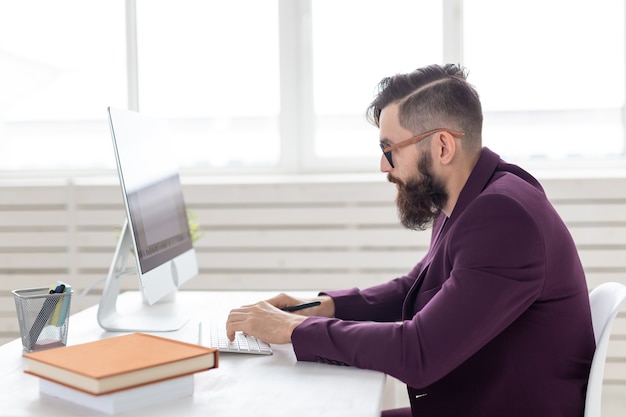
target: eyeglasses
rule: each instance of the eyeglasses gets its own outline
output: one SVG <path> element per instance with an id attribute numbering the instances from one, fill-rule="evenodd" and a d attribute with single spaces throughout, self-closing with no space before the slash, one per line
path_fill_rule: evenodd
<path id="1" fill-rule="evenodd" d="M 447 132 L 456 138 L 461 138 L 466 134 L 459 132 L 443 128 L 438 128 L 418 135 L 397 143 L 389 146 L 385 146 L 385 144 L 381 143 L 380 146 L 383 153 L 392 168 L 395 168 L 392 159 L 392 151 L 418 142 L 424 139 L 433 134 L 440 132 Z"/>

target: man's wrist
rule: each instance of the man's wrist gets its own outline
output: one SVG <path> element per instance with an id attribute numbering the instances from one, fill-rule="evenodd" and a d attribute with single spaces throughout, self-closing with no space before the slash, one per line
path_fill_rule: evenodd
<path id="1" fill-rule="evenodd" d="M 335 307 L 333 298 L 321 292 L 317 299 L 321 301 L 321 305 L 318 307 L 316 312 L 318 316 L 331 318 L 335 316 Z"/>
<path id="2" fill-rule="evenodd" d="M 294 315 L 291 322 L 289 326 L 289 340 L 291 340 L 293 336 L 293 334 L 297 327 L 305 321 L 308 317 Z"/>

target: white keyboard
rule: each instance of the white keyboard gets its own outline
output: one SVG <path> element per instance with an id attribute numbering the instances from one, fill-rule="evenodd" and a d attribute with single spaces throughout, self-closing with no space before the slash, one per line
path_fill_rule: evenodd
<path id="1" fill-rule="evenodd" d="M 210 321 L 202 321 L 200 324 L 200 345 L 216 348 L 221 352 L 252 354 L 267 355 L 271 355 L 273 352 L 270 344 L 259 340 L 252 336 L 241 333 L 236 333 L 233 343 L 227 338 L 225 326 L 216 322 Z"/>

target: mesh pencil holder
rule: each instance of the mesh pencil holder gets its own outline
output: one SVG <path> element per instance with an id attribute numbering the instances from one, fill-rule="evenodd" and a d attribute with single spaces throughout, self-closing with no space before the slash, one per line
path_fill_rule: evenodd
<path id="1" fill-rule="evenodd" d="M 72 291 L 50 294 L 48 288 L 34 288 L 13 290 L 22 343 L 24 351 L 29 352 L 67 345 L 70 306 Z"/>

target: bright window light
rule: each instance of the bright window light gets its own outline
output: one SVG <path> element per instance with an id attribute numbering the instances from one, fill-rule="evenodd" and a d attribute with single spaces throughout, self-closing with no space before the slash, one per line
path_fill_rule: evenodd
<path id="1" fill-rule="evenodd" d="M 123 108 L 138 106 L 140 113 L 169 119 L 181 168 L 211 173 L 304 172 L 377 172 L 380 155 L 377 130 L 365 121 L 365 110 L 374 97 L 376 85 L 384 77 L 442 61 L 454 55 L 470 70 L 469 80 L 480 92 L 485 112 L 484 144 L 510 161 L 524 163 L 530 160 L 551 161 L 625 161 L 625 2 L 616 0 L 529 0 L 521 2 L 494 0 L 458 0 L 460 14 L 448 13 L 453 2 L 402 0 L 245 0 L 234 2 L 211 0 L 22 0 L 0 2 L 0 174 L 14 175 L 23 171 L 58 172 L 69 170 L 114 172 L 114 159 L 106 112 L 108 106 Z M 459 40 L 444 36 L 444 27 L 461 28 Z M 137 57 L 127 62 L 127 45 L 137 44 Z M 127 34 L 127 20 L 137 26 Z M 127 5 L 137 9 L 127 17 Z"/>
<path id="2" fill-rule="evenodd" d="M 365 111 L 373 99 L 376 86 L 382 78 L 401 72 L 408 72 L 425 65 L 442 62 L 442 1 L 419 2 L 412 0 L 386 0 L 383 7 L 379 0 L 344 0 L 340 1 L 312 1 L 313 76 L 313 86 L 315 121 L 315 155 L 321 158 L 332 158 L 379 157 L 378 131 L 365 121 Z"/>
<path id="3" fill-rule="evenodd" d="M 25 0 L 0 2 L 0 106 L 0 167 L 4 170 L 29 170 L 79 168 L 114 168 L 114 161 L 111 140 L 106 119 L 106 108 L 110 105 L 126 107 L 126 91 L 124 2 L 120 0 L 100 0 L 87 2 L 80 0 Z"/>
<path id="4" fill-rule="evenodd" d="M 278 2 L 274 0 L 248 0 L 233 2 L 198 0 L 141 0 L 137 2 L 139 66 L 139 110 L 147 114 L 168 118 L 173 130 L 182 165 L 197 167 L 240 167 L 277 165 L 280 155 L 279 119 L 280 107 L 278 19 Z"/>
<path id="5" fill-rule="evenodd" d="M 573 159 L 587 157 L 616 157 L 624 154 L 623 108 L 624 104 L 624 1 L 529 0 L 522 2 L 506 2 L 495 0 L 469 0 L 464 3 L 464 51 L 465 65 L 471 69 L 469 80 L 477 87 L 482 99 L 485 113 L 484 143 L 508 158 Z"/>

